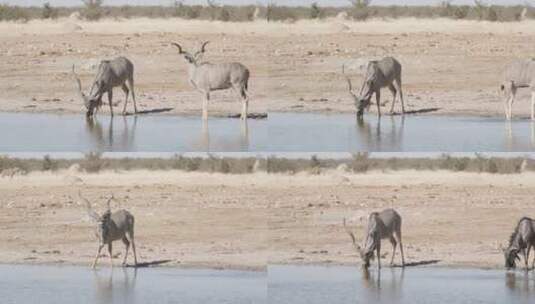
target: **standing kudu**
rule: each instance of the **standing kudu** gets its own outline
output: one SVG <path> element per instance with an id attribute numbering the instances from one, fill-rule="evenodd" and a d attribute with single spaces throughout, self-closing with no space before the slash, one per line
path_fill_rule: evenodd
<path id="1" fill-rule="evenodd" d="M 126 96 L 122 113 L 124 116 L 126 113 L 126 109 L 129 94 L 131 94 L 134 104 L 134 110 L 137 114 L 137 108 L 134 90 L 134 81 L 133 77 L 134 73 L 134 67 L 131 61 L 124 57 L 118 57 L 112 60 L 105 60 L 101 62 L 98 68 L 98 71 L 88 96 L 83 93 L 81 82 L 78 76 L 76 75 L 74 65 L 72 67 L 73 76 L 76 82 L 78 94 L 83 101 L 87 111 L 86 116 L 91 118 L 102 105 L 102 95 L 107 92 L 111 116 L 113 116 L 113 88 L 121 86 Z"/>
<path id="2" fill-rule="evenodd" d="M 188 66 L 189 82 L 195 89 L 203 94 L 205 98 L 203 102 L 202 116 L 205 121 L 208 117 L 208 105 L 210 98 L 210 92 L 220 90 L 232 89 L 242 98 L 242 103 L 241 120 L 247 119 L 248 105 L 249 100 L 248 93 L 248 83 L 250 75 L 250 71 L 242 64 L 237 62 L 227 63 L 218 63 L 214 64 L 206 62 L 201 62 L 202 56 L 204 55 L 206 46 L 209 42 L 204 42 L 199 51 L 192 55 L 188 52 L 183 50 L 181 46 L 177 43 L 171 43 L 178 48 L 178 52 L 184 59 Z"/>
<path id="3" fill-rule="evenodd" d="M 512 120 L 512 106 L 515 99 L 518 88 L 531 88 L 531 120 L 535 120 L 535 58 L 533 59 L 521 60 L 517 60 L 513 62 L 506 68 L 503 81 L 500 88 L 505 97 L 505 116 L 507 120 Z"/>
<path id="4" fill-rule="evenodd" d="M 380 90 L 387 86 L 393 95 L 393 98 L 390 113 L 393 114 L 398 91 L 401 101 L 402 109 L 402 113 L 405 113 L 404 101 L 401 80 L 402 68 L 400 63 L 395 59 L 391 57 L 386 57 L 378 61 L 370 61 L 368 64 L 367 70 L 363 84 L 360 91 L 359 95 L 354 93 L 350 78 L 346 75 L 343 68 L 343 72 L 349 87 L 349 92 L 354 99 L 355 105 L 357 109 L 357 117 L 361 118 L 364 114 L 364 110 L 370 107 L 373 94 L 376 96 L 377 112 L 379 118 L 381 115 L 381 102 L 380 104 L 381 95 Z"/>
<path id="5" fill-rule="evenodd" d="M 522 253 L 524 260 L 526 269 L 528 269 L 528 262 L 531 248 L 535 249 L 535 220 L 531 219 L 527 217 L 523 217 L 518 223 L 514 231 L 510 237 L 508 248 L 502 249 L 504 254 L 505 260 L 505 266 L 507 269 L 516 268 L 516 260 L 520 260 L 518 254 Z M 535 257 L 532 263 L 532 268 L 535 267 Z"/>
<path id="6" fill-rule="evenodd" d="M 402 266 L 405 266 L 404 254 L 401 236 L 401 228 L 402 220 L 400 215 L 394 209 L 387 209 L 380 212 L 381 213 L 375 212 L 371 213 L 368 220 L 368 224 L 364 246 L 362 247 L 358 244 L 355 236 L 346 225 L 345 218 L 343 223 L 347 233 L 348 233 L 352 240 L 353 245 L 364 262 L 363 267 L 367 269 L 370 265 L 370 261 L 374 256 L 374 251 L 376 252 L 378 269 L 382 268 L 381 267 L 380 259 L 381 255 L 381 239 L 389 239 L 393 247 L 393 251 L 390 263 L 390 265 L 393 265 L 397 245 L 399 242 L 402 260 Z"/>
<path id="7" fill-rule="evenodd" d="M 110 209 L 110 203 L 114 198 L 112 195 L 107 202 L 107 209 L 101 216 L 92 209 L 90 202 L 79 193 L 80 198 L 85 201 L 89 216 L 97 223 L 96 234 L 99 240 L 99 245 L 92 267 L 95 268 L 102 249 L 107 244 L 111 266 L 113 267 L 112 242 L 118 240 L 122 240 L 126 247 L 126 249 L 122 264 L 125 267 L 130 245 L 131 243 L 133 249 L 135 266 L 137 267 L 137 260 L 136 249 L 134 239 L 134 218 L 132 214 L 125 210 L 116 211 L 112 213 Z"/>

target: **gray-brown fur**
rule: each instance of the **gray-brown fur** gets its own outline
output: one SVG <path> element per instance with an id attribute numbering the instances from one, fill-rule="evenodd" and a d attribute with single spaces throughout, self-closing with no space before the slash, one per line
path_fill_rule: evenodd
<path id="1" fill-rule="evenodd" d="M 401 233 L 401 228 L 402 220 L 400 215 L 393 209 L 387 209 L 380 212 L 374 212 L 370 214 L 368 221 L 368 226 L 366 232 L 366 237 L 362 248 L 357 242 L 355 235 L 347 228 L 344 219 L 344 226 L 347 232 L 351 237 L 353 245 L 363 260 L 365 268 L 368 268 L 370 264 L 370 260 L 373 259 L 375 251 L 377 258 L 378 268 L 381 268 L 380 260 L 381 244 L 381 239 L 389 239 L 393 247 L 393 250 L 390 264 L 393 265 L 397 245 L 399 242 L 402 260 L 402 266 L 406 265 L 405 264 Z"/>
<path id="2" fill-rule="evenodd" d="M 208 103 L 210 99 L 210 92 L 220 90 L 232 89 L 241 97 L 242 103 L 241 119 L 246 119 L 247 115 L 249 98 L 248 97 L 248 83 L 250 75 L 250 71 L 242 64 L 237 62 L 227 63 L 217 63 L 213 64 L 208 62 L 201 62 L 202 56 L 204 55 L 206 46 L 208 42 L 204 42 L 201 47 L 200 50 L 193 54 L 183 50 L 181 46 L 177 43 L 171 43 L 178 48 L 178 52 L 184 59 L 188 65 L 189 82 L 195 89 L 203 94 L 205 98 L 203 102 L 202 117 L 208 119 Z"/>
<path id="3" fill-rule="evenodd" d="M 87 117 L 91 117 L 96 114 L 96 113 L 102 104 L 102 97 L 104 93 L 107 93 L 110 109 L 110 113 L 113 117 L 113 88 L 120 86 L 125 94 L 125 100 L 122 113 L 125 114 L 128 101 L 129 94 L 131 94 L 134 104 L 134 110 L 137 114 L 137 108 L 134 90 L 134 67 L 131 61 L 124 57 L 118 57 L 112 60 L 103 60 L 99 65 L 98 70 L 92 85 L 88 96 L 83 93 L 80 78 L 76 75 L 73 64 L 72 71 L 77 84 L 77 90 L 86 107 L 87 111 L 86 113 Z"/>
<path id="4" fill-rule="evenodd" d="M 520 88 L 531 88 L 531 119 L 535 121 L 535 59 L 528 59 L 526 60 L 516 60 L 508 65 L 505 71 L 503 81 L 501 85 L 501 90 L 504 95 L 505 118 L 509 120 L 512 119 L 512 106 L 516 96 L 517 90 Z"/>
<path id="5" fill-rule="evenodd" d="M 353 96 L 358 117 L 362 117 L 365 109 L 369 109 L 371 103 L 371 99 L 374 93 L 376 95 L 377 115 L 381 117 L 381 101 L 381 89 L 387 86 L 393 95 L 390 113 L 394 113 L 394 107 L 398 92 L 400 97 L 402 106 L 402 113 L 405 113 L 404 100 L 403 96 L 401 79 L 402 69 L 401 65 L 394 57 L 386 57 L 378 61 L 371 61 L 368 63 L 367 70 L 361 89 L 358 95 L 354 93 L 350 79 L 346 76 L 349 87 L 349 93 Z"/>
<path id="6" fill-rule="evenodd" d="M 134 216 L 126 210 L 119 210 L 112 213 L 110 209 L 110 203 L 113 199 L 113 195 L 107 202 L 107 209 L 101 216 L 92 209 L 90 202 L 79 193 L 80 198 L 86 202 L 87 210 L 90 217 L 97 223 L 96 234 L 99 240 L 98 248 L 92 267 L 95 268 L 102 249 L 106 244 L 108 247 L 109 256 L 111 266 L 113 267 L 112 243 L 118 240 L 122 240 L 126 247 L 125 253 L 122 264 L 124 266 L 126 262 L 130 245 L 131 243 L 134 256 L 134 265 L 137 266 L 137 257 L 134 236 Z"/>
<path id="7" fill-rule="evenodd" d="M 505 249 L 503 249 L 505 260 L 505 267 L 509 269 L 516 267 L 516 260 L 520 260 L 519 253 L 523 254 L 526 269 L 528 269 L 528 262 L 531 248 L 535 249 L 535 222 L 532 218 L 524 217 L 520 219 L 514 231 L 510 237 L 508 247 Z M 535 257 L 532 263 L 532 267 L 535 267 Z"/>

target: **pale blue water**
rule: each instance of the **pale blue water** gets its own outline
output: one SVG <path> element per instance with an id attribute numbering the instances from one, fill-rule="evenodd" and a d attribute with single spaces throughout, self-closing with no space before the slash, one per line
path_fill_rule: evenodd
<path id="1" fill-rule="evenodd" d="M 379 121 L 375 115 L 367 115 L 360 123 L 353 114 L 270 113 L 268 118 L 260 120 L 251 119 L 245 124 L 238 119 L 211 118 L 205 126 L 199 116 L 143 115 L 111 118 L 105 115 L 98 116 L 93 123 L 88 123 L 83 115 L 32 114 L 24 113 L 0 113 L 0 152 L 83 152 L 94 151 L 107 152 L 307 152 L 483 152 L 526 152 L 535 151 L 535 124 L 528 120 L 518 120 L 507 122 L 500 118 L 466 117 L 456 117 L 429 115 L 383 116 Z"/>
<path id="2" fill-rule="evenodd" d="M 165 268 L 119 268 L 111 269 L 104 267 L 95 271 L 87 267 L 56 266 L 0 265 L 0 302 L 10 304 L 38 303 L 42 304 L 63 303 L 158 303 L 209 304 L 213 303 L 290 304 L 323 304 L 327 303 L 346 304 L 374 303 L 397 304 L 442 303 L 446 304 L 483 303 L 535 303 L 535 272 L 469 269 L 449 269 L 434 267 L 383 268 L 379 274 L 375 268 L 366 273 L 356 267 L 342 267 L 269 265 L 266 272 L 233 271 Z"/>
<path id="3" fill-rule="evenodd" d="M 66 114 L 64 115 L 50 114 L 6 113 L 0 113 L 0 152 L 37 152 L 41 151 L 52 152 L 66 151 L 73 152 L 102 151 L 119 152 L 206 152 L 263 151 L 267 149 L 267 120 L 249 120 L 245 126 L 239 119 L 213 118 L 205 126 L 199 117 L 191 116 L 144 115 L 136 116 L 115 116 L 112 120 L 110 116 L 100 115 L 91 122 L 86 121 L 83 115 Z"/>
<path id="4" fill-rule="evenodd" d="M 510 303 L 535 303 L 535 273 L 515 272 L 507 272 L 499 270 L 459 269 L 447 269 L 431 267 L 425 268 L 407 268 L 403 270 L 399 268 L 383 268 L 380 274 L 373 268 L 367 275 L 360 268 L 352 267 L 279 266 L 269 266 L 268 271 L 268 303 L 287 304 L 322 304 L 326 303 L 349 304 L 368 304 L 373 303 L 396 304 L 424 304 L 431 303 L 435 304 Z"/>
<path id="5" fill-rule="evenodd" d="M 0 265 L 0 302 L 6 304 L 26 304 L 89 303 L 93 304 L 124 303 L 132 304 L 167 303 L 195 304 L 216 303 L 241 304 L 261 304 L 266 303 L 266 277 L 265 272 L 226 271 L 210 270 L 185 270 L 169 268 L 143 268 L 136 270 L 132 268 L 116 268 L 112 270 L 105 268 L 94 271 L 85 267 L 74 267 L 7 265 Z"/>

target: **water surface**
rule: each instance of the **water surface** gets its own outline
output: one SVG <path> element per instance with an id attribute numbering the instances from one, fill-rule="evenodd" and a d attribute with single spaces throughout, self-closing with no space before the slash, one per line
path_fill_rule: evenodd
<path id="1" fill-rule="evenodd" d="M 66 114 L 0 113 L 0 152 L 43 152 L 75 151 L 142 152 L 231 152 L 263 151 L 267 150 L 267 119 L 255 120 L 251 119 L 244 123 L 240 119 L 218 118 L 211 118 L 206 124 L 199 117 L 193 116 L 142 115 L 134 116 L 112 116 L 101 115 L 91 120 L 86 120 L 83 115 Z"/>
<path id="2" fill-rule="evenodd" d="M 257 272 L 204 270 L 186 270 L 167 268 L 144 268 L 136 270 L 132 268 L 116 268 L 112 270 L 105 268 L 94 271 L 84 267 L 74 267 L 7 265 L 0 265 L 0 303 L 13 304 L 37 303 L 42 304 L 75 303 L 79 304 L 88 303 L 94 304 L 123 303 L 133 304 L 164 303 L 204 304 L 211 303 L 234 303 L 239 304 L 266 303 L 266 280 L 265 273 Z"/>
<path id="3" fill-rule="evenodd" d="M 119 268 L 111 269 L 104 267 L 94 271 L 86 267 L 57 266 L 0 265 L 0 295 L 1 303 L 142 303 L 187 303 L 201 304 L 220 303 L 321 304 L 329 303 L 344 304 L 374 303 L 403 304 L 434 303 L 438 304 L 483 303 L 535 303 L 535 272 L 508 272 L 501 270 L 455 269 L 432 267 L 385 268 L 379 273 L 375 268 L 366 273 L 356 267 L 290 266 L 269 265 L 266 272 L 229 271 L 197 269 L 155 268 Z"/>
<path id="4" fill-rule="evenodd" d="M 68 114 L 62 115 L 52 114 L 0 113 L 0 152 L 85 152 L 89 151 L 112 152 L 268 152 L 272 153 L 295 152 L 466 152 L 526 152 L 535 151 L 535 124 L 528 120 L 518 120 L 507 122 L 500 118 L 458 117 L 429 115 L 383 116 L 380 120 L 374 115 L 366 115 L 363 120 L 357 120 L 354 114 L 269 113 L 268 119 L 249 119 L 245 124 L 238 119 L 220 118 L 210 118 L 207 124 L 196 116 L 144 115 L 122 117 L 101 115 L 89 122 L 83 115 Z"/>
<path id="5" fill-rule="evenodd" d="M 365 115 L 364 119 L 358 121 L 355 115 L 349 114 L 336 114 L 332 115 L 318 114 L 286 113 L 270 113 L 269 120 L 269 135 L 270 143 L 269 147 L 271 151 L 314 152 L 332 152 L 355 151 L 382 152 L 494 152 L 527 152 L 535 150 L 535 124 L 528 120 L 517 120 L 510 122 L 497 118 L 471 117 L 459 117 L 428 115 L 384 116 L 379 119 L 374 115 Z"/>
<path id="6" fill-rule="evenodd" d="M 371 303 L 400 304 L 424 304 L 431 303 L 435 304 L 488 303 L 535 303 L 535 273 L 517 272 L 508 272 L 497 270 L 457 269 L 447 269 L 431 267 L 425 268 L 383 268 L 380 273 L 373 269 L 364 274 L 360 268 L 352 267 L 279 266 L 269 266 L 268 271 L 268 303 L 287 304 L 322 304 L 326 303 L 349 304 L 367 304 Z"/>

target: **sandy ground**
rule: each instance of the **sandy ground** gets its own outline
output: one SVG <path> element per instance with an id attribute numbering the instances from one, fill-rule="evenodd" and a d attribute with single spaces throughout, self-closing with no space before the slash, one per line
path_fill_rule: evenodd
<path id="1" fill-rule="evenodd" d="M 119 201 L 112 207 L 129 209 L 136 217 L 136 240 L 140 262 L 153 263 L 164 260 L 171 260 L 165 265 L 190 267 L 200 266 L 247 269 L 265 269 L 266 263 L 317 264 L 357 264 L 359 260 L 341 223 L 345 217 L 361 239 L 368 212 L 394 206 L 403 217 L 403 237 L 407 262 L 412 263 L 439 260 L 438 265 L 453 266 L 501 267 L 504 261 L 498 246 L 505 244 L 517 221 L 522 215 L 534 215 L 535 174 L 499 175 L 441 172 L 420 172 L 410 171 L 386 173 L 375 172 L 359 175 L 336 171 L 321 175 L 270 175 L 262 173 L 251 175 L 231 175 L 152 171 L 110 172 L 87 174 L 71 170 L 58 173 L 38 173 L 1 179 L 0 216 L 0 261 L 7 263 L 62 263 L 89 264 L 94 256 L 97 244 L 93 234 L 93 226 L 76 196 L 78 188 L 94 203 L 97 210 L 103 210 L 106 197 L 112 192 Z M 115 263 L 120 264 L 124 245 L 115 242 L 114 252 L 118 254 Z M 390 254 L 390 244 L 383 245 L 386 265 Z M 108 265 L 108 258 L 103 255 L 100 265 Z"/>
<path id="2" fill-rule="evenodd" d="M 169 45 L 169 41 L 179 41 L 188 49 L 195 48 L 204 40 L 211 40 L 205 59 L 212 62 L 241 61 L 251 69 L 251 112 L 280 111 L 353 112 L 354 108 L 341 75 L 341 66 L 346 63 L 356 86 L 360 86 L 363 69 L 367 61 L 389 55 L 397 57 L 404 66 L 403 79 L 408 110 L 438 109 L 434 114 L 467 114 L 492 116 L 503 115 L 503 106 L 498 90 L 502 71 L 507 62 L 516 57 L 531 57 L 535 52 L 535 21 L 512 23 L 495 23 L 468 21 L 403 19 L 399 20 L 374 20 L 362 23 L 336 19 L 318 22 L 304 21 L 293 23 L 268 23 L 261 21 L 246 23 L 227 23 L 170 19 L 107 20 L 91 23 L 73 19 L 63 19 L 56 21 L 33 21 L 26 23 L 0 23 L 0 31 L 3 42 L 0 47 L 0 110 L 34 112 L 82 112 L 81 103 L 75 97 L 69 72 L 71 64 L 76 63 L 85 87 L 89 87 L 99 60 L 124 54 L 135 62 L 138 102 L 143 111 L 171 109 L 168 114 L 185 113 L 199 115 L 201 102 L 199 94 L 188 85 L 186 65 Z M 233 92 L 219 92 L 214 94 L 210 109 L 211 114 L 239 113 L 240 107 Z M 514 112 L 526 118 L 529 113 L 529 102 L 520 99 L 515 106 Z M 390 92 L 384 91 L 385 112 L 391 99 Z M 121 90 L 116 90 L 115 99 L 119 104 L 124 98 Z M 116 113 L 121 111 L 118 103 Z"/>

